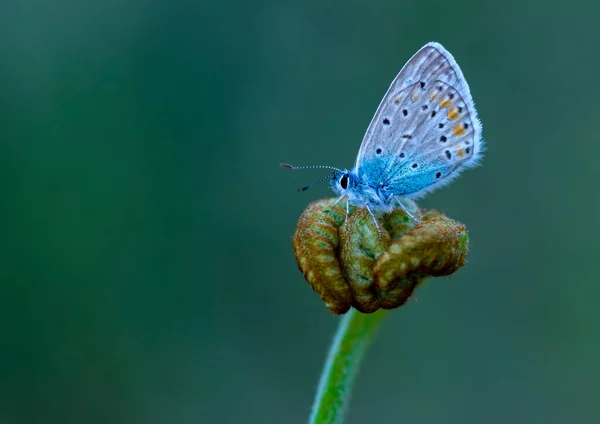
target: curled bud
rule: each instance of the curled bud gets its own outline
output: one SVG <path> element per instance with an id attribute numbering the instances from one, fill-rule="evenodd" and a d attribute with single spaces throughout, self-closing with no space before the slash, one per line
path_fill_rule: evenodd
<path id="1" fill-rule="evenodd" d="M 301 216 L 293 240 L 293 245 L 298 265 L 306 280 L 320 296 L 330 310 L 336 314 L 343 314 L 353 307 L 364 313 L 372 313 L 379 309 L 393 309 L 404 304 L 418 284 L 426 277 L 450 275 L 464 265 L 468 247 L 468 234 L 465 226 L 435 211 L 419 214 L 418 209 L 410 213 L 420 215 L 420 223 L 415 222 L 400 208 L 379 219 L 381 238 L 370 214 L 364 208 L 355 209 L 346 220 L 346 211 L 338 206 L 333 206 L 335 199 L 325 199 L 311 203 Z"/>

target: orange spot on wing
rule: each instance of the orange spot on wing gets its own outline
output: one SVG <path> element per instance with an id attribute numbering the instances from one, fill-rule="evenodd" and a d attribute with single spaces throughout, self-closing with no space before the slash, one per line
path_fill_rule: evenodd
<path id="1" fill-rule="evenodd" d="M 437 98 L 437 94 L 435 92 L 431 92 L 430 94 L 430 98 L 431 100 L 435 100 Z"/>
<path id="2" fill-rule="evenodd" d="M 458 149 L 457 155 L 462 158 L 464 157 L 464 153 L 462 149 L 460 149 L 459 151 Z"/>
<path id="3" fill-rule="evenodd" d="M 458 124 L 453 128 L 453 134 L 457 136 L 460 136 L 465 134 L 465 130 L 463 126 L 464 125 Z"/>
<path id="4" fill-rule="evenodd" d="M 420 97 L 419 95 L 415 93 L 416 94 L 412 94 L 412 100 L 413 102 L 417 101 Z"/>
<path id="5" fill-rule="evenodd" d="M 448 119 L 453 120 L 457 119 L 459 116 L 458 110 L 456 107 L 452 107 L 454 108 L 449 109 L 448 114 Z"/>
<path id="6" fill-rule="evenodd" d="M 448 99 L 443 99 L 440 103 L 440 107 L 448 107 L 453 103 Z"/>

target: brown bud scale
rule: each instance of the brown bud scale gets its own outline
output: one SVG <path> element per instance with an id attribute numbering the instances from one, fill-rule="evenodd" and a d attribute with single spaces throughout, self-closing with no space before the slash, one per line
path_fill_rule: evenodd
<path id="1" fill-rule="evenodd" d="M 420 223 L 415 222 L 399 209 L 382 217 L 378 220 L 382 233 L 380 237 L 374 222 L 367 210 L 360 208 L 350 214 L 347 221 L 344 208 L 332 205 L 336 199 L 324 199 L 310 204 L 301 216 L 293 240 L 294 249 L 299 267 L 307 281 L 320 296 L 330 310 L 336 314 L 344 314 L 351 306 L 364 313 L 371 313 L 381 308 L 392 309 L 404 304 L 418 284 L 426 277 L 450 275 L 464 265 L 468 247 L 468 234 L 465 226 L 435 211 L 421 215 Z"/>

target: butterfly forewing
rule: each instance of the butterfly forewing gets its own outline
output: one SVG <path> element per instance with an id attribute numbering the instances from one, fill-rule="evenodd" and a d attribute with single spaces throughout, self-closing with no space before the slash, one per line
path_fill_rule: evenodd
<path id="1" fill-rule="evenodd" d="M 369 174 L 370 170 L 377 170 L 376 178 L 382 183 L 398 187 L 397 194 L 408 195 L 420 191 L 429 191 L 437 183 L 447 183 L 457 176 L 460 165 L 469 165 L 470 160 L 474 164 L 480 149 L 480 126 L 468 87 L 460 69 L 452 56 L 439 43 L 429 43 L 417 52 L 406 64 L 392 83 L 381 103 L 365 135 L 356 160 L 355 171 Z"/>

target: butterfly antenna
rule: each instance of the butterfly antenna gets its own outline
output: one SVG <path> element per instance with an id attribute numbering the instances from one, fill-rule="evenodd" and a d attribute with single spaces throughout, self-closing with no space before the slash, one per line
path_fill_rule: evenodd
<path id="1" fill-rule="evenodd" d="M 310 166 L 295 166 L 290 164 L 284 163 L 280 163 L 280 167 L 283 168 L 295 170 L 314 169 L 329 169 L 334 170 L 338 172 L 342 172 L 341 170 L 335 167 L 329 166 L 318 165 Z"/>
<path id="2" fill-rule="evenodd" d="M 285 163 L 281 163 L 279 167 L 283 168 L 295 170 L 316 169 L 330 169 L 335 171 L 325 176 L 313 183 L 308 186 L 303 187 L 298 189 L 299 193 L 307 190 L 332 177 L 337 173 L 342 172 L 341 170 L 335 167 L 318 165 L 312 166 L 296 166 L 289 164 Z"/>

